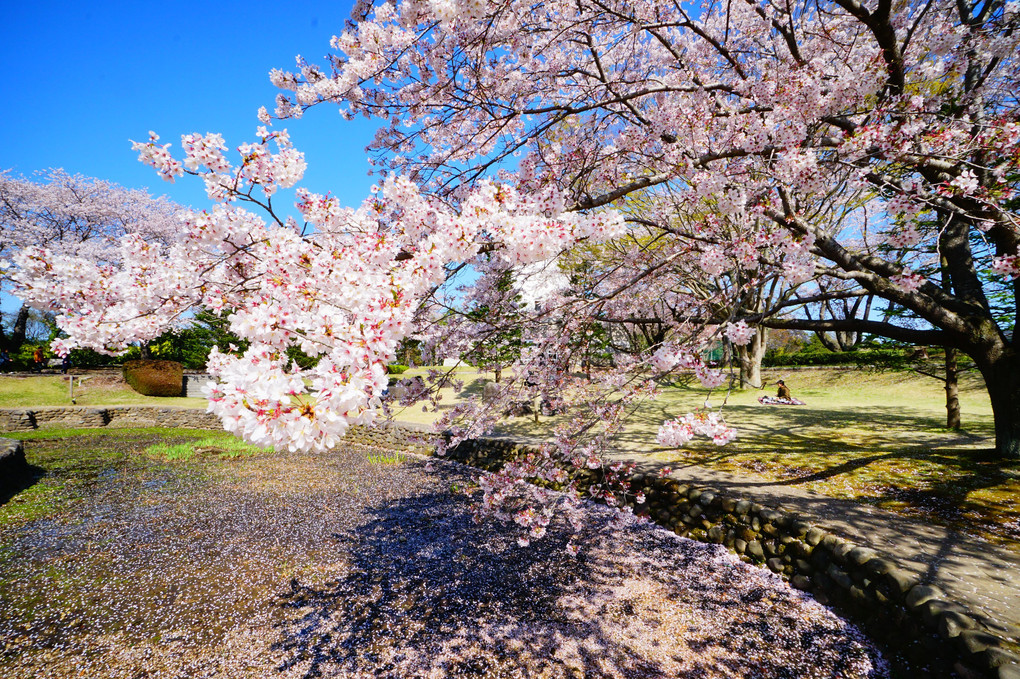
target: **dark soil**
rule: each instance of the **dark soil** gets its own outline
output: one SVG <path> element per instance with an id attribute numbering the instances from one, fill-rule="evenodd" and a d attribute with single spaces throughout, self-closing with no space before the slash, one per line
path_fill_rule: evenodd
<path id="1" fill-rule="evenodd" d="M 522 549 L 513 530 L 493 520 L 475 523 L 471 509 L 471 474 L 454 464 L 340 451 L 319 455 L 267 454 L 231 459 L 208 455 L 185 462 L 154 459 L 141 453 L 157 436 L 113 434 L 26 442 L 27 456 L 47 475 L 0 507 L 0 677 L 352 677 L 445 677 L 874 676 L 884 665 L 868 642 L 852 627 L 766 572 L 743 565 L 718 547 L 689 542 L 652 527 L 617 521 L 609 509 L 591 506 L 575 558 L 564 549 L 570 535 L 564 525 L 553 524 L 547 537 Z"/>

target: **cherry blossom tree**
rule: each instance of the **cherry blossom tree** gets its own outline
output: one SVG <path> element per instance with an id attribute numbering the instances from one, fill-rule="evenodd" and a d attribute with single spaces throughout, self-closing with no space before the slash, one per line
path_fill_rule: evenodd
<path id="1" fill-rule="evenodd" d="M 38 181 L 15 176 L 10 170 L 0 172 L 0 259 L 7 258 L 29 246 L 43 247 L 52 252 L 80 256 L 100 261 L 110 261 L 116 257 L 118 239 L 121 235 L 133 233 L 167 244 L 177 237 L 179 226 L 175 216 L 180 207 L 163 198 L 154 198 L 143 191 L 127 189 L 107 181 L 67 173 L 60 168 L 39 174 Z M 28 305 L 23 305 L 14 324 L 12 342 L 16 345 L 24 341 L 24 329 L 29 311 Z M 5 271 L 0 280 L 0 289 L 8 290 L 10 283 Z"/>
<path id="2" fill-rule="evenodd" d="M 332 42 L 337 53 L 324 68 L 301 62 L 296 73 L 273 72 L 274 83 L 293 94 L 279 97 L 275 115 L 292 118 L 320 102 L 337 103 L 345 114 L 366 114 L 389 122 L 372 144 L 381 169 L 405 173 L 431 193 L 451 196 L 485 176 L 504 176 L 526 191 L 554 185 L 566 193 L 566 210 L 585 211 L 613 205 L 640 192 L 645 208 L 630 219 L 673 235 L 677 207 L 691 215 L 707 205 L 741 227 L 735 240 L 706 220 L 698 247 L 678 233 L 676 253 L 700 251 L 705 275 L 714 277 L 738 266 L 748 247 L 794 286 L 820 276 L 852 282 L 858 293 L 909 309 L 925 322 L 918 328 L 865 319 L 777 319 L 773 313 L 760 316 L 769 326 L 833 331 L 860 330 L 901 340 L 956 348 L 973 358 L 984 376 L 995 416 L 997 448 L 1002 456 L 1020 457 L 1020 361 L 1012 341 L 1020 268 L 1014 198 L 1019 130 L 1016 118 L 1016 4 L 1005 2 L 837 0 L 823 3 L 709 2 L 694 6 L 645 2 L 458 2 L 451 0 L 359 6 L 356 23 Z M 1004 321 L 993 313 L 987 290 L 990 281 L 1012 290 L 1011 310 Z M 821 290 L 803 300 L 834 299 Z"/>
<path id="3" fill-rule="evenodd" d="M 604 244 L 607 255 L 582 286 L 551 289 L 522 330 L 526 347 L 502 388 L 507 398 L 554 393 L 576 406 L 546 448 L 484 480 L 484 506 L 539 537 L 551 517 L 541 489 L 518 483 L 523 476 L 567 485 L 562 462 L 593 469 L 635 399 L 655 396 L 657 377 L 687 370 L 708 389 L 720 388 L 726 377 L 703 362 L 700 350 L 723 335 L 738 346 L 751 342 L 759 325 L 805 328 L 810 319 L 780 315 L 838 289 L 837 296 L 867 294 L 913 311 L 925 325 L 911 327 L 863 319 L 861 330 L 917 343 L 955 346 L 975 360 L 989 385 L 1000 455 L 1020 457 L 1020 364 L 1010 332 L 1020 294 L 1014 195 L 1020 139 L 1016 110 L 1016 6 L 1005 2 L 846 0 L 785 4 L 745 1 L 696 5 L 601 0 L 559 1 L 406 0 L 400 3 L 360 4 L 323 67 L 299 59 L 297 71 L 270 74 L 284 93 L 233 163 L 219 134 L 182 136 L 183 160 L 154 135 L 134 147 L 164 178 L 199 175 L 215 205 L 211 211 L 188 213 L 184 239 L 167 247 L 129 234 L 120 241 L 120 264 L 109 266 L 34 247 L 21 252 L 18 280 L 33 303 L 55 310 L 69 338 L 56 349 L 89 346 L 116 352 L 134 339 L 151 337 L 195 305 L 228 314 L 231 330 L 250 343 L 244 351 L 213 352 L 208 366 L 223 382 L 210 388 L 210 409 L 248 440 L 294 450 L 333 447 L 350 425 L 374 422 L 386 383 L 384 369 L 404 337 L 433 335 L 437 292 L 466 265 L 496 256 L 509 268 L 555 260 L 579 245 Z M 323 104 L 381 120 L 370 154 L 382 174 L 377 191 L 358 208 L 343 208 L 334 198 L 296 189 L 298 218 L 288 218 L 278 205 L 304 174 L 305 158 L 273 122 Z M 609 319 L 641 319 L 665 304 L 671 310 L 656 344 L 587 379 L 568 371 L 572 338 Z M 735 435 L 718 411 L 708 407 L 663 423 L 657 440 L 672 447 L 704 435 L 722 446 Z M 443 421 L 454 441 L 480 433 L 502 406 L 470 401 Z M 756 313 L 745 312 L 748 291 L 775 284 L 802 292 Z M 990 309 L 988 281 L 1012 292 L 1012 315 L 1004 321 Z M 615 468 L 594 492 L 610 503 L 622 503 L 628 491 Z M 319 360 L 305 369 L 286 360 L 291 345 Z M 840 320 L 828 318 L 808 330 L 844 330 Z M 945 258 L 946 285 L 931 264 L 935 255 Z M 734 283 L 698 287 L 691 282 L 725 279 Z M 512 312 L 493 303 L 493 316 Z"/>

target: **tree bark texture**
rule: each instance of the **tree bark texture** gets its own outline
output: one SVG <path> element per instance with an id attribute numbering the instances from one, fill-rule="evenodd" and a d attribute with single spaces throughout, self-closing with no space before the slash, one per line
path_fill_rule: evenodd
<path id="1" fill-rule="evenodd" d="M 961 426 L 961 419 L 958 384 L 957 349 L 950 347 L 945 348 L 945 388 L 946 394 L 947 428 L 953 430 L 959 430 Z"/>
<path id="2" fill-rule="evenodd" d="M 973 356 L 985 380 L 991 403 L 995 428 L 996 451 L 1002 459 L 1020 459 L 1020 357 L 1011 348 L 1001 352 L 990 352 L 990 356 Z"/>
<path id="3" fill-rule="evenodd" d="M 750 343 L 745 346 L 735 346 L 735 352 L 738 359 L 740 370 L 740 383 L 741 388 L 751 387 L 756 389 L 762 386 L 761 370 L 762 362 L 767 345 L 767 328 L 759 325 Z"/>
<path id="4" fill-rule="evenodd" d="M 29 314 L 30 310 L 28 306 L 23 304 L 19 309 L 11 334 L 11 346 L 15 349 L 23 345 L 26 339 L 27 329 L 27 323 L 29 319 Z"/>

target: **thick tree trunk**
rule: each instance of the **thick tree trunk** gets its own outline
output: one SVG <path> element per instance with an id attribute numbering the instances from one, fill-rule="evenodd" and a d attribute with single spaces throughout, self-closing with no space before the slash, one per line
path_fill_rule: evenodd
<path id="1" fill-rule="evenodd" d="M 991 357 L 974 357 L 985 380 L 992 407 L 995 430 L 996 450 L 1001 459 L 1020 459 L 1020 356 L 1010 349 Z"/>
<path id="2" fill-rule="evenodd" d="M 496 365 L 494 368 L 494 373 L 495 383 L 499 384 L 501 381 L 501 377 L 502 369 L 500 365 Z"/>
<path id="3" fill-rule="evenodd" d="M 762 387 L 761 374 L 761 366 L 767 344 L 767 328 L 759 325 L 752 340 L 747 346 L 735 346 L 736 353 L 739 363 L 741 388 L 751 387 L 756 389 Z"/>
<path id="4" fill-rule="evenodd" d="M 961 418 L 958 388 L 958 378 L 957 349 L 950 347 L 945 347 L 945 388 L 946 394 L 947 428 L 958 431 L 961 427 Z"/>
<path id="5" fill-rule="evenodd" d="M 23 304 L 20 308 L 13 327 L 11 335 L 11 345 L 14 350 L 24 344 L 27 332 L 27 323 L 29 319 L 29 313 L 30 309 L 27 305 Z"/>
<path id="6" fill-rule="evenodd" d="M 961 425 L 960 408 L 958 394 L 958 370 L 957 359 L 958 351 L 955 347 L 945 346 L 945 382 L 947 417 L 947 428 L 954 430 L 960 429 Z M 952 278 L 947 257 L 944 255 L 939 259 L 942 273 L 942 288 L 948 292 L 952 292 Z"/>

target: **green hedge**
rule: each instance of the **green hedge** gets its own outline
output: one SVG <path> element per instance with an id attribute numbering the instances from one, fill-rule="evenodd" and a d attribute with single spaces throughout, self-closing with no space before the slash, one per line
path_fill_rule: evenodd
<path id="1" fill-rule="evenodd" d="M 902 349 L 870 349 L 861 351 L 843 352 L 801 352 L 790 354 L 766 355 L 763 361 L 763 367 L 808 366 L 835 366 L 839 365 L 896 367 L 908 364 L 910 355 L 909 351 Z"/>

